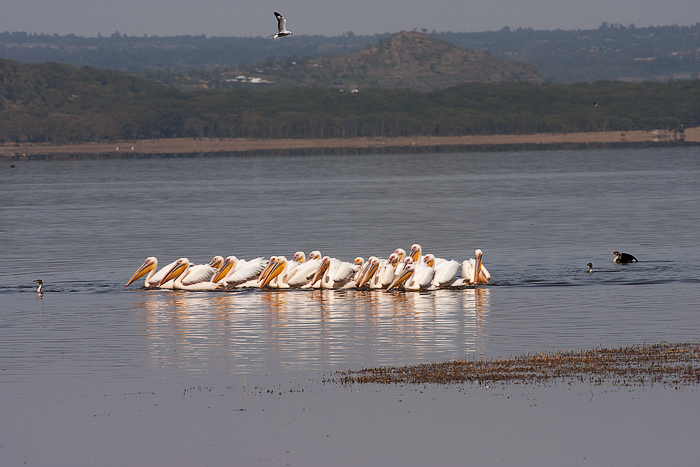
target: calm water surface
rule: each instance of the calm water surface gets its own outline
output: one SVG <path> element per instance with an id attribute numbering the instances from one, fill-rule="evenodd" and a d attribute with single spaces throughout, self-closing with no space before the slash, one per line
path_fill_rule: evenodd
<path id="1" fill-rule="evenodd" d="M 511 355 L 552 350 L 698 340 L 700 336 L 700 151 L 696 148 L 401 155 L 152 159 L 105 161 L 21 161 L 0 167 L 0 389 L 0 457 L 12 465 L 387 465 L 504 465 L 696 465 L 699 461 L 700 408 L 697 388 L 527 387 L 337 387 L 321 381 L 337 369 Z M 467 259 L 480 247 L 493 278 L 487 287 L 416 294 L 350 291 L 194 293 L 143 290 L 141 281 L 127 289 L 123 286 L 146 256 L 157 256 L 163 264 L 182 256 L 205 263 L 215 255 L 249 258 L 314 250 L 346 260 L 373 255 L 382 257 L 416 242 L 439 257 Z M 634 265 L 613 265 L 610 250 L 630 251 L 641 261 Z M 46 282 L 46 294 L 38 298 L 33 279 Z"/>

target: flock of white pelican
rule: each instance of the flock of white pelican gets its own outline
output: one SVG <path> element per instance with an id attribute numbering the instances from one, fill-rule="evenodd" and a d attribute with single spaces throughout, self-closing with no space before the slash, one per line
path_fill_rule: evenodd
<path id="1" fill-rule="evenodd" d="M 272 289 L 301 289 L 305 288 L 344 289 L 373 289 L 419 291 L 434 290 L 440 288 L 453 288 L 488 283 L 491 275 L 482 263 L 482 250 L 476 249 L 474 258 L 461 262 L 437 258 L 432 254 L 423 254 L 420 244 L 413 244 L 408 255 L 403 248 L 398 248 L 385 260 L 372 255 L 366 261 L 358 256 L 352 263 L 321 255 L 317 250 L 306 255 L 300 251 L 295 253 L 291 261 L 284 256 L 273 256 L 266 260 L 261 257 L 246 261 L 233 256 L 226 257 L 216 256 L 208 264 L 194 265 L 186 258 L 181 258 L 159 269 L 157 257 L 148 257 L 127 283 L 126 287 L 145 275 L 144 286 L 148 288 L 158 288 L 180 290 L 205 291 L 245 288 Z"/>

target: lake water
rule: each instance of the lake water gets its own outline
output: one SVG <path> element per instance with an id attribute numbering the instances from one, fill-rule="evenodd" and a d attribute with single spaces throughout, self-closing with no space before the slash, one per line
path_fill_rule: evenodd
<path id="1" fill-rule="evenodd" d="M 0 394 L 0 453 L 1 465 L 404 465 L 699 465 L 700 403 L 698 388 L 625 387 L 554 384 L 546 386 L 339 386 L 323 381 L 337 370 L 430 362 L 461 358 L 495 358 L 532 352 L 699 340 L 700 328 L 700 149 L 693 148 L 387 155 L 202 158 L 72 161 L 3 161 L 0 170 Z M 200 264 L 215 255 L 249 258 L 315 250 L 343 259 L 387 255 L 415 243 L 439 257 L 467 259 L 480 247 L 493 280 L 486 287 L 418 293 L 345 291 L 256 291 L 196 293 L 143 290 L 141 280 L 126 289 L 124 285 L 146 256 L 157 256 L 163 264 L 184 256 Z M 631 252 L 640 263 L 615 266 L 612 250 Z M 35 278 L 46 283 L 44 296 L 36 294 Z"/>

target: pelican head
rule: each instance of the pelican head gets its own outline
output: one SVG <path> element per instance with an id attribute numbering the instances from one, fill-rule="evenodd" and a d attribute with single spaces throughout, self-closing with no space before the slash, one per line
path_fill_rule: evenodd
<path id="1" fill-rule="evenodd" d="M 235 256 L 228 256 L 223 262 L 221 266 L 210 281 L 215 283 L 227 276 L 230 271 L 235 270 L 236 266 L 238 262 L 238 258 Z"/>
<path id="2" fill-rule="evenodd" d="M 211 267 L 218 270 L 222 265 L 224 261 L 224 257 L 218 255 L 213 257 L 209 264 Z"/>
<path id="3" fill-rule="evenodd" d="M 422 261 L 430 267 L 434 267 L 435 263 L 435 256 L 432 254 L 427 254 Z"/>
<path id="4" fill-rule="evenodd" d="M 157 261 L 156 257 L 147 257 L 141 267 L 135 272 L 125 286 L 127 287 L 135 281 L 146 274 L 153 270 L 157 265 Z"/>
<path id="5" fill-rule="evenodd" d="M 261 289 L 267 286 L 273 279 L 281 274 L 285 269 L 287 265 L 287 258 L 283 256 L 278 257 L 274 257 L 274 263 L 271 258 L 270 264 L 266 268 L 261 274 L 262 278 L 259 288 Z M 266 275 L 262 275 L 267 271 Z"/>
<path id="6" fill-rule="evenodd" d="M 161 281 L 156 285 L 160 286 L 167 282 L 180 276 L 190 265 L 190 261 L 186 258 L 179 258 L 174 264 Z"/>
<path id="7" fill-rule="evenodd" d="M 324 256 L 321 261 L 321 263 L 316 271 L 313 276 L 311 280 L 310 284 L 314 284 L 323 277 L 324 273 L 329 269 L 330 265 L 330 259 L 328 256 Z"/>
<path id="8" fill-rule="evenodd" d="M 267 265 L 259 275 L 258 278 L 258 282 L 262 282 L 267 275 L 272 269 L 276 263 L 277 257 L 278 256 L 271 256 L 269 260 Z"/>
<path id="9" fill-rule="evenodd" d="M 375 256 L 370 256 L 362 269 L 358 278 L 356 282 L 356 287 L 360 288 L 364 286 L 371 278 L 375 274 L 379 267 L 379 259 Z"/>
<path id="10" fill-rule="evenodd" d="M 302 251 L 297 251 L 293 256 L 292 261 L 303 263 L 306 261 L 306 256 L 304 252 Z"/>
<path id="11" fill-rule="evenodd" d="M 310 252 L 308 256 L 307 260 L 315 259 L 320 260 L 322 259 L 322 256 L 319 250 L 315 250 L 311 252 Z"/>
<path id="12" fill-rule="evenodd" d="M 418 262 L 421 256 L 422 252 L 422 248 L 420 244 L 413 244 L 411 248 L 409 256 L 413 259 L 414 262 Z"/>
<path id="13" fill-rule="evenodd" d="M 393 252 L 389 257 L 387 260 L 386 264 L 396 267 L 399 261 L 399 255 L 395 252 Z"/>
<path id="14" fill-rule="evenodd" d="M 414 264 L 409 256 L 404 262 L 405 265 L 400 275 L 395 278 L 387 288 L 387 292 L 388 291 L 401 285 L 409 279 L 413 275 L 414 271 Z"/>
<path id="15" fill-rule="evenodd" d="M 365 261 L 364 258 L 360 257 L 356 257 L 354 260 L 354 264 L 355 264 L 361 267 L 363 266 Z"/>
<path id="16" fill-rule="evenodd" d="M 397 248 L 394 252 L 398 257 L 398 261 L 401 262 L 403 261 L 406 256 L 406 252 L 405 250 L 401 248 Z"/>

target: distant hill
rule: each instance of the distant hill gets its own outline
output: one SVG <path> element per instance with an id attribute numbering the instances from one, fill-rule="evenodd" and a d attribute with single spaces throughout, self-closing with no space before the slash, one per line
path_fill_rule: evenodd
<path id="1" fill-rule="evenodd" d="M 518 82 L 542 83 L 542 79 L 534 66 L 502 60 L 485 53 L 462 49 L 430 35 L 414 31 L 403 31 L 364 49 L 326 57 L 303 60 L 289 60 L 249 67 L 246 71 L 250 74 L 284 88 L 307 86 L 338 88 L 348 90 L 371 87 L 400 88 L 422 91 L 441 89 L 465 83 L 485 83 Z"/>
<path id="2" fill-rule="evenodd" d="M 210 89 L 269 88 L 259 82 L 243 82 L 235 79 L 240 73 L 222 77 L 221 73 L 239 71 L 254 65 L 295 61 L 299 64 L 326 56 L 340 54 L 373 46 L 389 38 L 391 34 L 356 35 L 349 31 L 339 36 L 296 35 L 274 40 L 262 37 L 150 36 L 129 36 L 116 32 L 109 36 L 87 37 L 51 34 L 28 34 L 24 32 L 0 32 L 0 57 L 27 63 L 57 62 L 103 69 L 115 69 L 137 73 L 164 83 L 187 89 L 206 86 Z M 504 28 L 498 31 L 470 32 L 430 32 L 432 36 L 464 49 L 485 52 L 494 57 L 535 66 L 546 83 L 555 84 L 609 80 L 640 81 L 662 81 L 700 78 L 700 25 L 640 27 L 603 23 L 599 28 L 582 30 L 535 30 L 528 28 Z"/>

